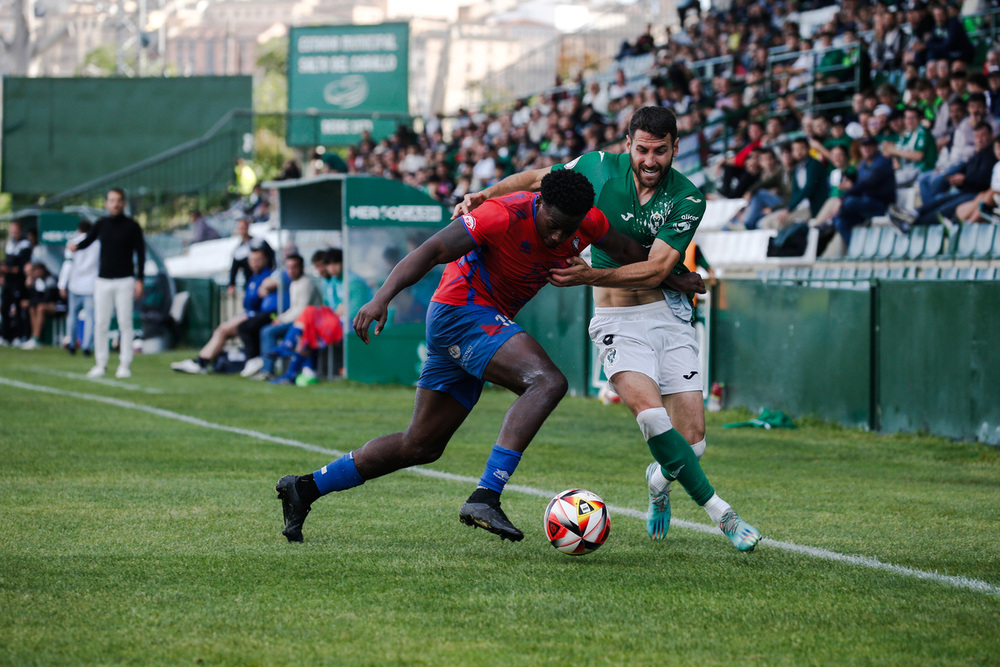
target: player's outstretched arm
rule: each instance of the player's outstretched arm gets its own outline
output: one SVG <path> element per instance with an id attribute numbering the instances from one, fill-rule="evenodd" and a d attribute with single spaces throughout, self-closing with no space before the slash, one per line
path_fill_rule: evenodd
<path id="1" fill-rule="evenodd" d="M 400 291 L 414 284 L 422 278 L 435 266 L 456 260 L 475 248 L 476 244 L 461 221 L 455 221 L 434 235 L 405 257 L 393 268 L 388 277 L 372 299 L 359 310 L 353 321 L 354 331 L 366 345 L 369 341 L 369 329 L 372 323 L 376 322 L 375 335 L 379 335 L 387 320 L 389 303 Z"/>
<path id="2" fill-rule="evenodd" d="M 680 258 L 680 252 L 661 240 L 656 238 L 649 252 L 648 259 L 611 269 L 599 269 L 591 267 L 578 258 L 574 258 L 568 268 L 552 269 L 550 273 L 549 282 L 562 287 L 585 284 L 604 287 L 621 287 L 654 288 L 660 285 L 668 276 Z"/>
<path id="3" fill-rule="evenodd" d="M 481 191 L 466 194 L 462 202 L 456 205 L 452 216 L 453 220 L 462 215 L 470 213 L 488 199 L 520 191 L 534 192 L 539 190 L 542 178 L 551 171 L 551 167 L 516 173 Z"/>

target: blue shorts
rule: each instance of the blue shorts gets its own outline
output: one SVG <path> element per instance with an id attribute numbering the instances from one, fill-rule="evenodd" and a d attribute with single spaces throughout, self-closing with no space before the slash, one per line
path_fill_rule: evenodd
<path id="1" fill-rule="evenodd" d="M 484 383 L 482 376 L 489 362 L 502 345 L 514 335 L 525 330 L 493 307 L 478 305 L 455 306 L 432 302 L 427 313 L 426 338 L 428 353 L 416 386 L 447 393 L 470 411 L 479 399 Z"/>

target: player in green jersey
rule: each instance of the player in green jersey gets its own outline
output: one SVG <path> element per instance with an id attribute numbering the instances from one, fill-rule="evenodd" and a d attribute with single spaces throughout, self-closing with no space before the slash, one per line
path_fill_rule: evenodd
<path id="1" fill-rule="evenodd" d="M 698 462 L 706 446 L 702 381 L 690 305 L 684 294 L 661 286 L 679 264 L 706 210 L 704 194 L 671 166 L 678 147 L 676 119 L 672 111 L 659 107 L 642 107 L 631 118 L 625 154 L 596 151 L 581 156 L 567 164 L 515 174 L 482 191 L 468 194 L 455 210 L 455 217 L 469 212 L 489 198 L 520 190 L 537 190 L 542 177 L 553 169 L 571 169 L 585 175 L 595 187 L 595 204 L 617 230 L 637 240 L 650 250 L 646 261 L 621 266 L 599 251 L 593 252 L 593 268 L 580 260 L 567 269 L 553 270 L 551 282 L 560 285 L 594 284 L 595 312 L 589 334 L 600 350 L 600 359 L 611 384 L 634 415 L 655 459 L 646 472 L 649 495 L 648 533 L 655 539 L 663 539 L 670 525 L 669 485 L 676 479 L 740 551 L 753 551 L 761 535 L 716 494 Z"/>

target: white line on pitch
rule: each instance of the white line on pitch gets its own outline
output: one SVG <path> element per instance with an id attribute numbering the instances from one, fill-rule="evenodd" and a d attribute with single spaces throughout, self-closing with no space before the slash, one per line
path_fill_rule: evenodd
<path id="1" fill-rule="evenodd" d="M 140 391 L 151 394 L 164 394 L 163 390 L 156 388 L 150 388 L 104 377 L 96 378 L 90 378 L 86 374 L 63 371 L 38 367 L 19 367 L 18 370 L 50 375 L 72 379 L 81 380 L 132 391 Z"/>
<path id="2" fill-rule="evenodd" d="M 126 409 L 135 410 L 194 425 L 235 434 L 327 455 L 334 459 L 345 452 L 313 445 L 292 439 L 278 437 L 257 431 L 218 424 L 175 412 L 109 397 L 58 389 L 0 377 L 0 384 L 27 390 L 103 403 Z M 823 549 L 765 538 L 761 542 L 766 546 L 811 556 L 819 559 L 850 564 L 888 572 L 904 576 L 932 581 L 987 594 L 1000 596 L 1000 586 L 969 577 L 945 575 L 883 562 L 873 558 L 847 555 Z M 477 483 L 479 479 L 414 466 L 406 471 L 434 478 L 471 484 Z M 719 527 L 682 520 L 672 519 L 670 525 L 711 534 L 721 534 Z M 506 485 L 507 490 L 547 499 L 553 497 L 557 492 L 519 485 Z M 636 509 L 608 506 L 612 512 L 639 519 L 645 519 L 645 513 Z"/>

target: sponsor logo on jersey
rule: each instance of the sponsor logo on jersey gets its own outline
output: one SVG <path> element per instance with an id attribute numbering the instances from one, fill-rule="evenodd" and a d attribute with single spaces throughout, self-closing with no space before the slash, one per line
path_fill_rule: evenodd
<path id="1" fill-rule="evenodd" d="M 531 242 L 526 240 L 521 243 L 520 247 L 520 251 L 527 254 L 531 253 Z"/>
<path id="2" fill-rule="evenodd" d="M 621 214 L 621 217 L 623 221 L 627 222 L 633 218 L 634 217 L 633 213 L 630 212 L 626 214 Z"/>
<path id="3" fill-rule="evenodd" d="M 672 228 L 678 232 L 685 232 L 691 229 L 692 225 L 691 221 L 682 221 L 684 220 L 676 222 Z"/>
<path id="4" fill-rule="evenodd" d="M 699 220 L 701 216 L 689 214 L 682 214 L 681 217 L 682 220 L 692 220 L 690 221 Z"/>
<path id="5" fill-rule="evenodd" d="M 668 478 L 676 481 L 677 477 L 685 466 L 685 464 L 681 464 L 677 469 L 668 473 Z"/>
<path id="6" fill-rule="evenodd" d="M 686 196 L 685 199 L 697 204 L 698 203 L 700 203 L 704 200 L 696 198 L 692 196 Z"/>
<path id="7" fill-rule="evenodd" d="M 471 231 L 475 230 L 476 224 L 476 220 L 471 214 L 466 214 L 462 216 L 463 222 L 467 228 Z"/>
<path id="8" fill-rule="evenodd" d="M 578 237 L 574 237 L 571 243 L 572 246 L 574 250 L 578 252 L 580 247 L 581 241 L 582 240 Z"/>
<path id="9" fill-rule="evenodd" d="M 577 164 L 582 156 L 578 156 L 578 157 L 567 163 L 566 162 L 565 168 L 568 169 L 574 169 Z"/>
<path id="10" fill-rule="evenodd" d="M 686 380 L 691 380 L 698 372 L 696 369 L 688 374 L 681 375 Z"/>
<path id="11" fill-rule="evenodd" d="M 460 346 L 456 345 L 449 346 L 448 351 L 451 357 L 457 360 L 461 357 L 461 350 Z"/>

